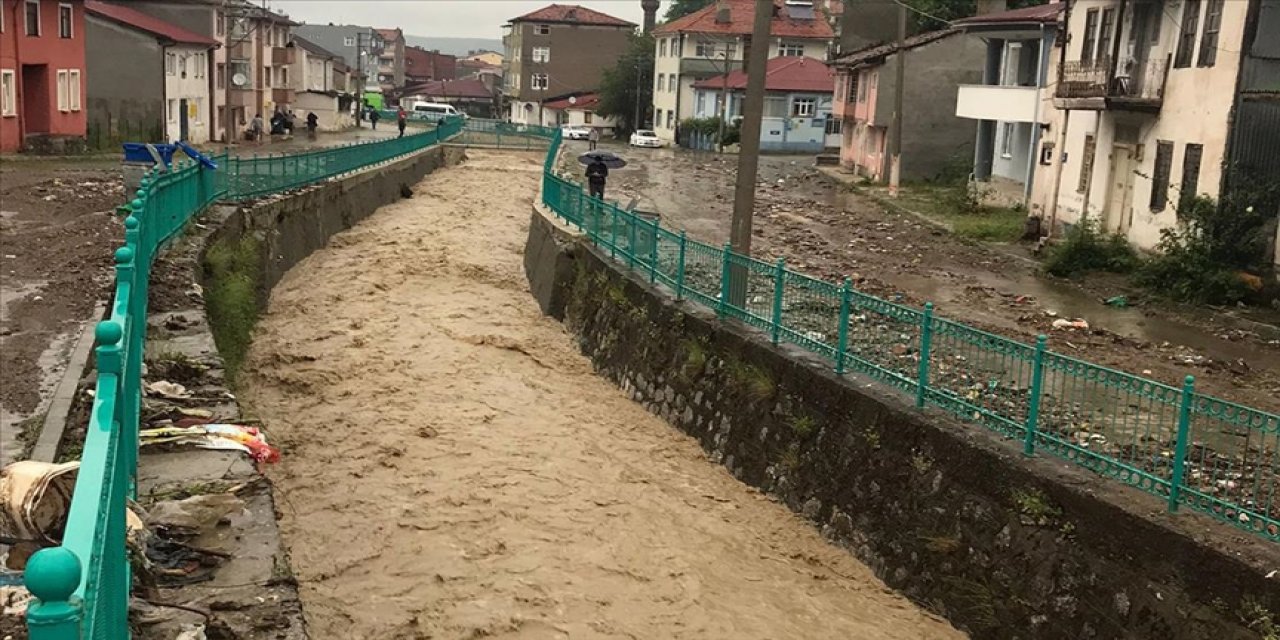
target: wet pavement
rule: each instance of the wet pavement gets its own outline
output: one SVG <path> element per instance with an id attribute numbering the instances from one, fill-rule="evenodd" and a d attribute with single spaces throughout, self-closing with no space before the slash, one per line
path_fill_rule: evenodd
<path id="1" fill-rule="evenodd" d="M 938 225 L 911 213 L 887 208 L 870 195 L 838 185 L 815 169 L 812 156 L 762 156 L 760 160 L 753 254 L 766 262 L 785 257 L 789 268 L 834 282 L 849 276 L 859 290 L 915 307 L 933 301 L 938 314 L 1029 343 L 1044 333 L 1052 350 L 1177 386 L 1187 374 L 1196 375 L 1199 390 L 1268 411 L 1280 411 L 1280 328 L 1280 313 L 1264 309 L 1196 309 L 1156 302 L 1117 276 L 1099 275 L 1075 282 L 1044 276 L 1026 246 L 985 244 L 955 237 Z M 704 242 L 718 244 L 728 241 L 737 156 L 669 149 L 630 149 L 622 145 L 605 145 L 631 164 L 610 174 L 609 198 L 660 214 L 664 223 Z M 1090 330 L 1055 330 L 1051 324 L 1058 318 L 1084 318 Z M 573 155 L 586 150 L 585 143 L 572 142 L 560 168 L 580 175 L 583 167 L 571 165 Z M 1103 305 L 1102 299 L 1125 294 L 1134 306 L 1119 308 Z"/>

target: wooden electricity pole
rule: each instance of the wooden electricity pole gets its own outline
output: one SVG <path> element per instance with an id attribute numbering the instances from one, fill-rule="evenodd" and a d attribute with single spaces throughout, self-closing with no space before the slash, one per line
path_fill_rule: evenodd
<path id="1" fill-rule="evenodd" d="M 889 194 L 893 197 L 898 197 L 901 177 L 901 152 L 902 144 L 905 72 L 906 54 L 905 44 L 907 21 L 907 9 L 905 4 L 899 2 L 899 17 L 896 62 L 896 76 L 894 106 L 890 144 L 890 159 L 891 163 L 889 181 Z"/>

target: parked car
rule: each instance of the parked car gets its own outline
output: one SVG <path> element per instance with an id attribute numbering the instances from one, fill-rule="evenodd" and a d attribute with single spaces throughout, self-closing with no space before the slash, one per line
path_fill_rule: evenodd
<path id="1" fill-rule="evenodd" d="M 562 127 L 563 137 L 569 140 L 589 140 L 590 130 L 588 127 L 577 125 L 566 125 Z"/>
<path id="2" fill-rule="evenodd" d="M 664 146 L 664 141 L 657 137 L 655 132 L 651 130 L 638 130 L 630 135 L 630 146 L 635 147 L 642 147 L 659 148 Z"/>

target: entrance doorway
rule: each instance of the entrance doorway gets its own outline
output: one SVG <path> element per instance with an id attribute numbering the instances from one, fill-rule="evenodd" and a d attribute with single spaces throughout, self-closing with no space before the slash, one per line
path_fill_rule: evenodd
<path id="1" fill-rule="evenodd" d="M 22 97 L 23 135 L 50 133 L 53 108 L 51 103 L 52 87 L 48 65 L 22 65 Z"/>
<path id="2" fill-rule="evenodd" d="M 1135 157 L 1134 146 L 1129 144 L 1115 144 L 1112 148 L 1108 186 L 1108 194 L 1104 215 L 1104 230 L 1110 233 L 1126 235 L 1132 222 L 1132 195 Z"/>
<path id="3" fill-rule="evenodd" d="M 189 108 L 187 99 L 179 99 L 179 140 L 186 141 L 189 137 Z"/>

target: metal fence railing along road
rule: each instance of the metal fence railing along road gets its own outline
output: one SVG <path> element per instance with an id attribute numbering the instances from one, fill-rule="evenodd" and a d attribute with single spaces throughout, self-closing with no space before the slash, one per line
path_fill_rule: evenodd
<path id="1" fill-rule="evenodd" d="M 194 162 L 180 161 L 169 172 L 149 171 L 126 209 L 124 245 L 115 252 L 115 293 L 109 318 L 96 326 L 96 387 L 79 471 L 61 546 L 40 550 L 28 560 L 24 581 L 37 600 L 27 609 L 28 630 L 31 640 L 124 640 L 129 637 L 128 615 L 131 575 L 126 546 L 127 501 L 135 496 L 144 345 L 146 339 L 149 277 L 155 256 L 194 217 L 216 201 L 244 199 L 300 187 L 387 162 L 456 136 L 463 124 L 452 118 L 430 131 L 400 138 L 319 150 L 290 156 L 280 155 L 240 160 L 225 154 L 214 158 L 220 169 L 212 170 Z"/>
<path id="2" fill-rule="evenodd" d="M 1038 452 L 1058 457 L 1162 498 L 1171 512 L 1185 506 L 1280 543 L 1280 416 L 1198 393 L 1190 375 L 1178 388 L 1053 352 L 1043 336 L 1029 345 L 937 316 L 929 303 L 919 310 L 855 291 L 848 280 L 834 284 L 786 269 L 782 262 L 767 263 L 663 229 L 657 221 L 587 196 L 580 184 L 556 174 L 554 164 L 562 142 L 556 131 L 544 167 L 542 202 L 616 261 L 676 295 L 762 330 L 773 343 L 791 343 L 829 359 L 836 372 L 864 374 L 910 396 L 917 407 L 933 406 L 1017 440 L 1027 456 Z M 730 274 L 745 274 L 745 303 L 730 303 Z"/>

